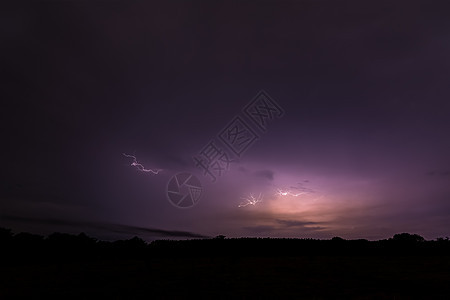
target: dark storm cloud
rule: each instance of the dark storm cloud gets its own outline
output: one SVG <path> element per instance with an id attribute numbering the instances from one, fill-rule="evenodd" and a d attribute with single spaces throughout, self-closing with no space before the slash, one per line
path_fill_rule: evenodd
<path id="1" fill-rule="evenodd" d="M 296 186 L 290 186 L 290 189 L 298 190 L 304 192 L 309 193 L 313 193 L 316 191 L 313 189 L 305 186 L 305 183 L 298 183 L 298 185 Z M 307 180 L 303 181 L 309 183 L 309 181 Z"/>
<path id="2" fill-rule="evenodd" d="M 281 225 L 287 227 L 303 227 L 311 225 L 315 225 L 319 224 L 318 222 L 302 221 L 292 220 L 288 220 L 276 219 L 276 222 Z"/>
<path id="3" fill-rule="evenodd" d="M 239 166 L 237 169 L 238 171 L 247 175 L 251 175 L 252 176 L 256 179 L 265 179 L 269 181 L 273 181 L 274 180 L 275 172 L 271 170 L 260 170 L 252 171 L 248 168 L 243 166 Z"/>
<path id="4" fill-rule="evenodd" d="M 282 236 L 282 235 L 287 233 L 286 229 L 289 229 L 289 234 L 294 233 L 300 234 L 304 234 L 310 232 L 319 232 L 327 229 L 326 227 L 318 226 L 305 226 L 308 225 L 313 225 L 311 224 L 298 224 L 292 225 L 292 221 L 287 221 L 288 224 L 282 220 L 278 220 L 272 225 L 261 225 L 249 226 L 242 228 L 252 234 L 266 234 L 275 233 Z"/>
<path id="5" fill-rule="evenodd" d="M 75 221 L 71 220 L 34 218 L 30 217 L 13 216 L 9 215 L 0 215 L 0 219 L 17 222 L 34 224 L 51 225 L 56 228 L 60 228 L 65 226 L 78 228 L 82 230 L 86 230 L 93 229 L 97 231 L 127 234 L 140 235 L 147 235 L 157 237 L 173 237 L 196 238 L 207 238 L 208 236 L 203 235 L 186 231 L 166 230 L 154 228 L 150 228 L 118 224 L 87 222 Z"/>
<path id="6" fill-rule="evenodd" d="M 274 172 L 270 170 L 259 170 L 261 171 L 256 171 L 252 174 L 256 177 L 266 179 L 271 181 L 274 180 Z"/>
<path id="7" fill-rule="evenodd" d="M 201 238 L 208 238 L 209 236 L 204 235 L 196 233 L 184 231 L 168 230 L 159 229 L 133 226 L 116 224 L 105 224 L 104 227 L 109 230 L 123 233 L 142 234 L 148 234 L 152 236 L 164 237 L 180 237 Z"/>

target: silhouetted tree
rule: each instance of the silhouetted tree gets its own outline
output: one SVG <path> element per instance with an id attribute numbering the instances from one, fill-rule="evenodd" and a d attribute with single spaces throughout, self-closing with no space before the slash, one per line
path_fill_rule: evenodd
<path id="1" fill-rule="evenodd" d="M 44 238 L 43 236 L 29 233 L 27 232 L 23 232 L 16 234 L 14 237 L 15 242 L 18 243 L 22 244 L 27 245 L 35 244 L 43 242 Z"/>
<path id="2" fill-rule="evenodd" d="M 395 234 L 392 239 L 392 240 L 400 242 L 411 243 L 424 242 L 425 240 L 423 237 L 417 234 L 401 233 L 399 234 Z"/>

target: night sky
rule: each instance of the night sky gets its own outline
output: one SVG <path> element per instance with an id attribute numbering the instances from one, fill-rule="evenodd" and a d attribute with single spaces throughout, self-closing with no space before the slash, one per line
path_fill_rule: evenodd
<path id="1" fill-rule="evenodd" d="M 84 232 L 103 239 L 125 238 L 137 235 L 147 240 L 162 238 L 187 238 L 207 236 L 248 237 L 354 238 L 383 239 L 400 232 L 418 233 L 428 239 L 448 236 L 450 225 L 450 4 L 446 1 L 355 1 L 313 0 L 285 1 L 170 1 L 54 1 L 12 2 L 0 8 L 1 68 L 1 135 L 0 226 L 22 231 L 46 234 L 56 231 L 75 233 Z M 178 173 L 189 173 L 201 183 L 201 195 L 191 207 L 180 208 L 169 201 L 170 179 Z M 215 181 L 193 158 L 205 159 L 205 153 L 210 154 L 209 169 L 215 175 Z M 234 137 L 234 145 L 247 148 L 235 154 L 219 136 Z M 195 189 L 184 186 L 178 191 L 189 200 Z M 258 110 L 263 129 L 250 118 Z M 226 168 L 221 171 L 213 168 L 214 162 Z M 208 146 L 215 145 L 220 152 L 209 151 Z"/>

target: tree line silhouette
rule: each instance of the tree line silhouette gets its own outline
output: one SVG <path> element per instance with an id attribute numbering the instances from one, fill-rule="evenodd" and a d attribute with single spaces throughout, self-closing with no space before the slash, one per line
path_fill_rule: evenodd
<path id="1" fill-rule="evenodd" d="M 358 256 L 365 255 L 376 256 L 395 255 L 399 256 L 412 255 L 450 255 L 450 243 L 449 238 L 440 238 L 428 241 L 419 235 L 406 233 L 395 234 L 392 238 L 375 241 L 371 241 L 363 239 L 351 240 L 335 237 L 329 240 L 325 240 L 306 238 L 227 238 L 222 235 L 207 239 L 173 240 L 166 239 L 153 241 L 149 243 L 138 237 L 125 240 L 109 241 L 98 240 L 83 233 L 76 235 L 64 233 L 53 233 L 46 237 L 25 232 L 14 234 L 10 229 L 0 228 L 0 244 L 2 245 L 3 261 L 9 263 L 37 261 L 118 259 L 126 258 L 143 259 L 157 257 L 214 257 L 221 256 L 244 257 L 288 257 L 304 255 L 339 255 Z"/>

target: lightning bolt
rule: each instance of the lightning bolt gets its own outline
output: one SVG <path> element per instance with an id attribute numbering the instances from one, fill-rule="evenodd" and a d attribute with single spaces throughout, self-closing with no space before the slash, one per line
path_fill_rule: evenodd
<path id="1" fill-rule="evenodd" d="M 134 167 L 136 167 L 137 170 L 141 172 L 147 172 L 145 173 L 151 172 L 149 173 L 157 174 L 163 170 L 159 169 L 146 169 L 142 164 L 138 162 L 136 157 L 132 155 L 129 155 L 125 153 L 123 153 L 124 156 L 128 158 L 132 158 L 133 160 L 133 161 L 130 165 Z"/>
<path id="2" fill-rule="evenodd" d="M 247 197 L 240 198 L 242 199 L 246 201 L 247 202 L 240 203 L 238 207 L 244 207 L 250 205 L 255 205 L 260 202 L 262 202 L 262 198 L 263 198 L 262 194 L 260 193 L 258 197 L 254 197 L 254 196 L 255 195 L 251 194 Z"/>
<path id="3" fill-rule="evenodd" d="M 283 196 L 292 196 L 297 197 L 305 194 L 309 194 L 308 193 L 304 192 L 297 193 L 293 193 L 289 190 L 284 190 L 278 189 L 276 193 L 276 195 Z"/>

